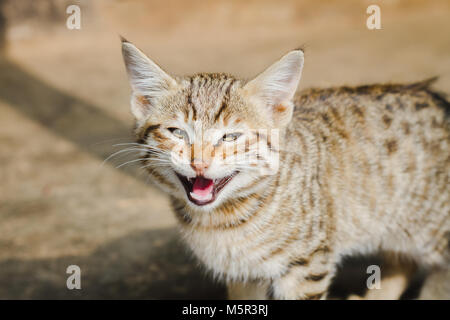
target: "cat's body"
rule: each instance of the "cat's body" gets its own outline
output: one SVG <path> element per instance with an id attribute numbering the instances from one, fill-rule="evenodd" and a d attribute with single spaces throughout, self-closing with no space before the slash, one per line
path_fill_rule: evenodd
<path id="1" fill-rule="evenodd" d="M 430 268 L 445 268 L 450 262 L 449 240 L 450 236 L 450 131 L 448 102 L 430 89 L 428 82 L 406 85 L 384 85 L 308 90 L 294 96 L 303 63 L 303 55 L 295 50 L 248 84 L 223 74 L 201 74 L 190 77 L 173 79 L 153 65 L 136 76 L 137 68 L 149 63 L 134 46 L 125 41 L 124 54 L 134 91 L 133 106 L 137 122 L 137 134 L 143 146 L 150 148 L 144 161 L 151 175 L 162 189 L 169 192 L 184 238 L 191 249 L 210 271 L 234 285 L 238 282 L 255 284 L 258 297 L 285 299 L 313 299 L 326 297 L 328 287 L 341 257 L 346 254 L 384 251 L 409 257 L 420 265 Z M 279 167 L 274 174 L 256 174 L 247 167 L 220 163 L 225 157 L 239 157 L 237 150 L 228 154 L 224 145 L 233 139 L 239 142 L 243 133 L 214 142 L 214 134 L 204 135 L 201 141 L 195 141 L 197 130 L 224 130 L 224 126 L 240 133 L 245 129 L 277 129 L 279 134 L 279 144 L 275 144 L 265 135 L 248 133 L 248 141 L 244 152 L 250 152 L 253 137 L 265 144 L 260 157 L 269 162 L 273 160 L 265 151 L 273 150 L 279 155 Z M 158 72 L 163 81 L 156 84 L 164 94 L 156 94 L 141 84 L 145 74 L 153 81 Z M 179 159 L 187 158 L 187 164 L 178 164 L 173 155 L 169 164 L 162 150 L 175 150 Z M 167 168 L 152 164 L 152 156 L 167 164 Z M 196 143 L 200 144 L 201 162 L 193 150 Z M 290 68 L 298 70 L 288 74 Z"/>
<path id="2" fill-rule="evenodd" d="M 373 253 L 379 250 L 404 254 L 429 266 L 443 265 L 448 262 L 448 238 L 450 230 L 449 205 L 450 150 L 448 124 L 444 110 L 428 91 L 426 82 L 412 86 L 376 86 L 314 90 L 308 90 L 297 95 L 294 101 L 296 107 L 292 121 L 287 129 L 280 157 L 280 171 L 274 176 L 267 177 L 261 183 L 261 191 L 239 200 L 243 202 L 229 214 L 234 220 L 231 226 L 229 216 L 222 217 L 222 207 L 210 212 L 207 223 L 190 223 L 183 219 L 181 225 L 187 242 L 199 258 L 215 273 L 235 281 L 272 279 L 275 297 L 298 298 L 318 297 L 325 292 L 341 255 L 353 253 Z M 285 278 L 279 286 L 293 285 L 292 290 L 278 289 L 278 280 Z M 187 210 L 178 216 L 190 216 L 196 214 Z"/>

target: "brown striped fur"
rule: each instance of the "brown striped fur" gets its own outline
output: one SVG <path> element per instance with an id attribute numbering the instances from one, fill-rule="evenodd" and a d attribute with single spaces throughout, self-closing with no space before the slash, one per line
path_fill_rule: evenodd
<path id="1" fill-rule="evenodd" d="M 133 84 L 134 72 L 142 53 L 126 41 L 124 53 L 133 88 L 133 108 L 137 123 L 136 135 L 144 145 L 168 152 L 176 145 L 166 128 L 184 123 L 193 130 L 215 128 L 280 129 L 280 143 L 275 149 L 265 135 L 254 136 L 252 140 L 264 139 L 266 148 L 279 150 L 279 169 L 274 175 L 256 175 L 242 170 L 224 189 L 213 205 L 198 207 L 189 202 L 173 170 L 187 170 L 172 163 L 165 167 L 152 165 L 151 155 L 144 160 L 157 185 L 169 193 L 185 240 L 194 253 L 213 274 L 228 281 L 241 298 L 243 289 L 260 286 L 270 299 L 320 299 L 326 297 L 329 284 L 343 255 L 387 251 L 407 256 L 423 267 L 439 269 L 449 265 L 450 199 L 450 165 L 449 104 L 443 96 L 430 89 L 431 81 L 402 85 L 373 85 L 303 90 L 287 101 L 275 103 L 270 110 L 252 100 L 258 87 L 225 74 L 197 74 L 193 76 L 167 79 L 164 72 L 158 76 L 166 82 L 154 84 L 161 88 L 143 99 L 138 84 Z M 209 161 L 221 163 L 219 158 L 236 156 L 236 150 L 225 156 L 221 145 L 206 141 L 208 136 L 198 142 L 201 154 L 208 148 Z M 188 146 L 182 146 L 179 154 L 195 158 Z M 231 169 L 222 164 L 214 169 L 218 176 Z M 252 142 L 241 152 L 248 152 Z"/>

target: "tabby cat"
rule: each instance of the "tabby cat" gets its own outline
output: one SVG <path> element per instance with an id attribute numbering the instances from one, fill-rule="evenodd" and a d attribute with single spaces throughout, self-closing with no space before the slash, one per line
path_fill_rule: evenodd
<path id="1" fill-rule="evenodd" d="M 431 80 L 410 84 L 393 84 L 306 90 L 296 93 L 304 61 L 302 49 L 291 51 L 251 81 L 243 81 L 222 73 L 201 73 L 186 77 L 171 77 L 131 43 L 123 39 L 122 51 L 132 90 L 131 109 L 136 121 L 136 132 L 144 166 L 156 185 L 168 193 L 184 239 L 193 252 L 215 276 L 228 282 L 231 298 L 324 299 L 339 262 L 344 255 L 382 251 L 395 255 L 405 255 L 421 267 L 438 272 L 448 268 L 450 260 L 450 167 L 449 102 L 440 94 L 430 89 Z"/>

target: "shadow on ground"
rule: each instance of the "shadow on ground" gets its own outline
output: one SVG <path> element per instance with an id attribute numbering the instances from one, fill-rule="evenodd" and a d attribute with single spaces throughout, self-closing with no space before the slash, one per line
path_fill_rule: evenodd
<path id="1" fill-rule="evenodd" d="M 112 152 L 111 146 L 98 142 L 110 141 L 118 137 L 129 137 L 128 141 L 134 141 L 131 127 L 112 117 L 94 105 L 59 90 L 53 87 L 26 71 L 20 66 L 6 58 L 0 57 L 0 99 L 9 104 L 24 115 L 39 123 L 56 134 L 74 143 L 81 149 L 102 160 L 106 159 Z M 121 170 L 139 179 L 143 179 L 134 166 L 123 166 Z"/>
<path id="2" fill-rule="evenodd" d="M 201 269 L 179 241 L 177 229 L 161 229 L 163 230 L 143 231 L 129 235 L 111 242 L 99 248 L 87 256 L 69 256 L 52 259 L 32 260 L 6 260 L 0 262 L 0 299 L 142 299 L 225 299 L 225 287 L 215 282 Z M 70 265 L 78 265 L 81 269 L 81 290 L 68 290 L 66 286 L 67 275 L 66 268 Z"/>

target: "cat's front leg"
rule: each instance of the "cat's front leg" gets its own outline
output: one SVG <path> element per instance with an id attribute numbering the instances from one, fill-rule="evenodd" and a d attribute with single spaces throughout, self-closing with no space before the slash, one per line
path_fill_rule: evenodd
<path id="1" fill-rule="evenodd" d="M 227 284 L 228 294 L 228 300 L 262 300 L 267 299 L 266 295 L 269 285 L 269 281 L 253 281 L 245 283 L 239 282 L 231 282 Z"/>
<path id="2" fill-rule="evenodd" d="M 299 259 L 298 261 L 291 263 L 286 272 L 280 277 L 273 280 L 269 287 L 268 294 L 267 292 L 268 298 L 277 299 L 300 300 L 312 300 L 325 299 L 327 295 L 330 283 L 335 271 L 335 266 L 331 263 L 310 263 L 304 259 Z"/>

